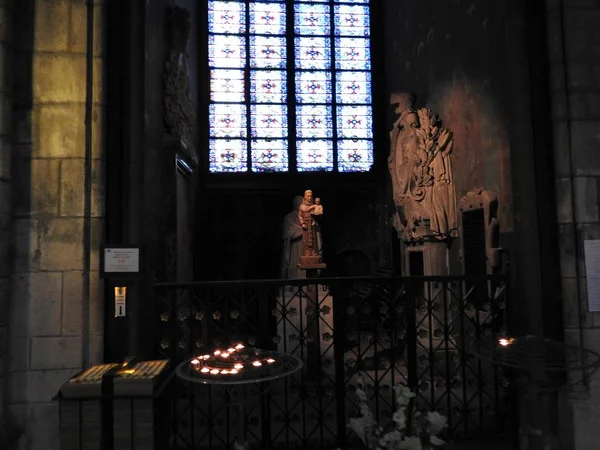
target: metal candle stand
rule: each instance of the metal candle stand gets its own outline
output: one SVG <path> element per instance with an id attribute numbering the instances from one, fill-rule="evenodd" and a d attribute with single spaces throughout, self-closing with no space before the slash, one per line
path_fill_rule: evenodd
<path id="1" fill-rule="evenodd" d="M 238 434 L 237 441 L 234 445 L 233 449 L 248 449 L 248 443 L 242 440 L 245 433 L 244 406 L 247 400 L 234 400 L 235 396 L 233 391 L 235 387 L 256 384 L 258 388 L 257 395 L 262 396 L 268 391 L 271 382 L 290 376 L 302 369 L 303 363 L 300 359 L 294 356 L 278 352 L 259 349 L 252 349 L 262 357 L 274 359 L 277 363 L 272 365 L 263 365 L 259 369 L 255 368 L 249 373 L 242 371 L 234 375 L 230 374 L 218 376 L 210 373 L 201 373 L 192 368 L 192 362 L 198 358 L 192 358 L 180 363 L 176 370 L 176 376 L 183 381 L 211 386 L 218 386 L 226 390 L 226 401 L 229 406 L 236 406 L 238 410 Z"/>
<path id="2" fill-rule="evenodd" d="M 530 335 L 516 338 L 504 337 L 492 342 L 478 342 L 472 352 L 476 357 L 503 368 L 508 373 L 513 372 L 516 376 L 516 386 L 524 391 L 524 398 L 528 399 L 527 410 L 531 412 L 527 429 L 520 428 L 519 433 L 521 450 L 531 450 L 555 448 L 551 441 L 553 432 L 549 415 L 551 409 L 543 402 L 549 402 L 551 394 L 555 394 L 567 384 L 568 374 L 580 373 L 582 378 L 570 386 L 576 385 L 586 380 L 600 367 L 600 355 L 590 350 L 548 339 Z"/>

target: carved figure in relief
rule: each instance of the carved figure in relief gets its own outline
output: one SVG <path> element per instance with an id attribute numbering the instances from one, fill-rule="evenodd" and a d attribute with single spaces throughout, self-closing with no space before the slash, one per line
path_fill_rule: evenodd
<path id="1" fill-rule="evenodd" d="M 416 110 L 413 108 L 414 96 L 408 93 L 394 93 L 391 97 L 391 104 L 397 104 L 396 112 L 398 116 L 390 133 L 391 147 L 388 165 L 392 181 L 393 196 L 402 230 L 403 239 L 409 241 L 426 237 L 417 229 L 425 225 L 429 226 L 428 233 L 441 240 L 457 236 L 456 203 L 451 163 L 451 155 L 453 144 L 452 133 L 441 126 L 440 118 L 430 110 L 425 108 Z"/>

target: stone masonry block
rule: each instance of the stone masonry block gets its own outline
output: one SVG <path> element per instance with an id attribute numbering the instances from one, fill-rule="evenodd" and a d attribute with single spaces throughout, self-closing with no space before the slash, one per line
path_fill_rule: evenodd
<path id="1" fill-rule="evenodd" d="M 93 68 L 94 72 L 93 79 L 93 101 L 95 105 L 105 104 L 105 87 L 104 83 L 105 77 L 105 60 L 100 57 L 95 57 L 93 63 Z"/>
<path id="2" fill-rule="evenodd" d="M 100 271 L 90 271 L 90 334 L 99 334 L 104 332 L 104 285 L 103 280 L 100 279 Z"/>
<path id="3" fill-rule="evenodd" d="M 15 219 L 12 238 L 14 246 L 14 272 L 26 272 L 39 270 L 40 249 L 39 228 L 41 221 L 28 219 Z"/>
<path id="4" fill-rule="evenodd" d="M 72 104 L 46 105 L 37 105 L 33 116 L 34 128 L 33 135 L 35 143 L 33 151 L 35 156 L 44 157 L 71 158 L 84 158 L 85 154 L 85 104 L 70 103 Z M 92 114 L 92 158 L 100 158 L 102 154 L 102 108 L 94 107 Z"/>
<path id="5" fill-rule="evenodd" d="M 69 3 L 65 1 L 58 1 L 36 0 L 35 3 L 34 46 L 36 51 L 45 52 L 63 52 L 68 49 L 69 23 Z"/>
<path id="6" fill-rule="evenodd" d="M 59 201 L 58 203 L 59 186 L 58 182 L 59 178 L 59 162 L 55 160 L 41 159 L 37 159 L 17 158 L 13 167 L 14 203 L 15 211 L 17 215 L 53 215 L 58 213 Z"/>
<path id="7" fill-rule="evenodd" d="M 103 107 L 96 105 L 93 110 L 92 116 L 93 120 L 92 133 L 92 158 L 97 159 L 104 159 L 104 133 L 103 129 L 104 119 L 104 115 L 105 111 Z"/>
<path id="8" fill-rule="evenodd" d="M 569 78 L 569 88 L 592 89 L 600 89 L 600 81 L 594 72 L 595 67 L 599 67 L 588 62 L 583 62 L 579 63 L 575 63 L 569 64 L 569 68 L 568 72 Z"/>
<path id="9" fill-rule="evenodd" d="M 596 120 L 600 119 L 600 92 L 592 91 L 580 91 L 578 92 L 572 92 L 569 94 L 570 118 L 573 120 Z"/>
<path id="10" fill-rule="evenodd" d="M 4 42 L 0 42 L 0 65 L 4 68 L 0 74 L 0 92 L 10 95 L 12 90 L 12 77 L 11 79 L 12 69 L 11 53 L 8 48 L 8 44 Z M 0 8 L 0 13 L 2 10 Z M 0 25 L 1 28 L 1 22 Z"/>
<path id="11" fill-rule="evenodd" d="M 83 287 L 83 271 L 74 271 L 72 272 L 65 272 L 63 278 L 63 292 L 62 333 L 65 336 L 79 336 L 82 332 L 82 305 L 84 296 Z M 90 272 L 90 334 L 103 333 L 104 316 L 103 285 L 100 279 L 97 270 Z"/>
<path id="12" fill-rule="evenodd" d="M 32 370 L 24 372 L 13 372 L 9 374 L 9 401 L 12 403 L 27 402 L 49 402 L 66 381 L 79 371 L 78 369 L 58 369 L 56 370 Z"/>
<path id="13" fill-rule="evenodd" d="M 62 274 L 49 272 L 34 272 L 13 275 L 11 298 L 13 299 L 10 312 L 11 318 L 11 324 L 10 329 L 12 336 L 17 337 L 60 335 L 61 331 Z"/>
<path id="14" fill-rule="evenodd" d="M 40 270 L 56 271 L 83 270 L 83 219 L 63 218 L 60 219 L 51 219 L 47 221 L 47 227 L 48 233 L 42 237 L 42 241 L 40 255 Z"/>
<path id="15" fill-rule="evenodd" d="M 31 343 L 31 370 L 58 369 L 76 369 L 81 367 L 82 343 L 82 336 L 72 336 L 70 337 L 62 336 L 60 337 L 33 337 Z"/>
<path id="16" fill-rule="evenodd" d="M 576 218 L 578 223 L 587 223 L 597 221 L 600 219 L 598 207 L 597 180 L 596 178 L 588 177 L 579 177 L 575 179 L 576 209 Z"/>
<path id="17" fill-rule="evenodd" d="M 9 356 L 9 364 L 8 368 L 10 372 L 17 371 L 22 371 L 30 369 L 29 368 L 30 344 L 31 338 L 20 338 L 14 337 L 10 339 Z"/>
<path id="18" fill-rule="evenodd" d="M 0 180 L 0 215 L 8 215 L 12 212 L 11 203 L 11 185 L 4 180 Z"/>
<path id="19" fill-rule="evenodd" d="M 576 276 L 576 260 L 575 256 L 576 252 L 575 246 L 576 244 L 575 240 L 576 240 L 573 230 L 573 224 L 559 224 L 558 229 L 558 242 L 560 254 L 560 268 L 562 277 L 572 278 Z"/>
<path id="20" fill-rule="evenodd" d="M 581 298 L 578 298 L 577 283 L 577 278 L 561 278 L 561 291 L 563 310 L 563 319 L 565 327 L 579 327 L 579 310 L 581 309 L 584 328 L 593 326 L 592 314 L 587 312 L 587 304 L 585 286 L 585 278 L 579 278 L 579 285 Z"/>
<path id="21" fill-rule="evenodd" d="M 71 6 L 71 18 L 70 27 L 71 25 L 69 50 L 78 53 L 85 53 L 87 50 L 87 6 L 84 2 L 80 3 L 74 2 Z M 94 8 L 94 28 L 93 32 L 94 46 L 94 56 L 102 56 L 104 53 L 104 17 L 105 13 L 103 5 L 96 5 Z"/>
<path id="22" fill-rule="evenodd" d="M 0 179 L 10 180 L 11 176 L 11 168 L 12 146 L 8 139 L 0 139 Z"/>
<path id="23" fill-rule="evenodd" d="M 567 59 L 583 59 L 600 58 L 600 33 L 598 33 L 598 23 L 600 23 L 600 9 L 574 9 L 566 12 L 565 19 L 565 37 L 567 48 Z"/>
<path id="24" fill-rule="evenodd" d="M 61 189 L 60 216 L 83 216 L 84 212 L 84 192 L 83 188 L 85 163 L 85 159 L 71 159 L 65 160 L 61 163 Z M 104 197 L 103 161 L 97 160 L 92 160 L 92 188 L 91 213 L 93 217 L 98 217 L 103 215 Z"/>
<path id="25" fill-rule="evenodd" d="M 574 167 L 577 175 L 589 175 L 596 176 L 600 175 L 600 121 L 573 121 L 571 125 L 571 137 Z"/>
<path id="26" fill-rule="evenodd" d="M 71 271 L 63 274 L 62 331 L 62 336 L 80 336 L 82 332 L 82 311 L 83 289 L 83 271 Z"/>
<path id="27" fill-rule="evenodd" d="M 89 352 L 90 361 L 90 365 L 99 364 L 104 363 L 104 334 L 91 334 L 89 344 L 90 345 Z"/>
<path id="28" fill-rule="evenodd" d="M 42 105 L 37 106 L 34 112 L 34 155 L 42 157 L 53 157 L 57 158 L 66 157 L 70 158 L 77 157 L 84 157 L 85 153 L 85 104 L 72 104 Z"/>
<path id="29" fill-rule="evenodd" d="M 70 102 L 85 103 L 85 90 L 86 66 L 85 55 L 75 54 L 68 55 L 64 54 L 58 55 L 45 53 L 43 54 L 34 54 L 33 63 L 33 103 L 66 103 Z M 70 123 L 64 123 L 63 126 L 68 126 Z"/>
<path id="30" fill-rule="evenodd" d="M 100 271 L 100 247 L 103 241 L 104 237 L 103 231 L 104 229 L 104 219 L 100 218 L 93 218 L 91 221 L 91 256 L 90 269 L 93 271 Z"/>

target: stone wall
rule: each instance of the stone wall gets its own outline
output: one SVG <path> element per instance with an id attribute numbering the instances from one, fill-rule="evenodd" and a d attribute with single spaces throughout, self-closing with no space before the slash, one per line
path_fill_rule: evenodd
<path id="1" fill-rule="evenodd" d="M 84 366 L 101 361 L 103 338 L 103 297 L 98 275 L 98 252 L 103 226 L 103 146 L 101 140 L 103 109 L 103 10 L 101 2 L 95 0 L 93 27 L 93 105 L 91 109 L 91 171 L 86 171 L 86 100 L 88 9 L 85 1 L 20 0 L 14 11 L 14 135 L 12 151 L 13 217 L 13 252 L 10 305 L 10 354 L 8 399 L 11 419 L 23 432 L 19 448 L 36 449 L 58 449 L 58 408 L 52 398 L 67 379 Z M 86 196 L 86 181 L 91 178 L 91 195 Z"/>
<path id="2" fill-rule="evenodd" d="M 7 404 L 8 339 L 7 334 L 8 316 L 4 312 L 8 310 L 8 303 L 10 272 L 9 257 L 10 259 L 11 221 L 11 143 L 10 138 L 12 110 L 11 101 L 12 89 L 10 76 L 12 39 L 11 27 L 12 23 L 12 6 L 9 1 L 0 1 L 0 8 L 0 448 L 4 439 L 7 439 L 8 429 L 6 420 Z"/>
<path id="3" fill-rule="evenodd" d="M 600 22 L 600 0 L 547 0 L 548 45 L 550 58 L 553 107 L 554 157 L 556 184 L 557 218 L 559 229 L 560 265 L 566 342 L 600 352 L 600 313 L 589 313 L 586 292 L 586 272 L 583 248 L 586 239 L 600 239 L 600 215 L 598 199 L 598 183 L 600 175 L 600 34 L 597 27 Z M 572 443 L 566 442 L 564 447 L 576 450 L 590 450 L 598 448 L 598 424 L 600 420 L 600 374 L 596 373 L 590 380 L 588 388 L 580 392 L 570 391 L 566 400 L 573 414 L 566 414 L 564 421 L 565 430 L 572 429 Z M 563 439 L 569 436 L 563 431 Z M 573 379 L 581 374 L 572 374 Z"/>

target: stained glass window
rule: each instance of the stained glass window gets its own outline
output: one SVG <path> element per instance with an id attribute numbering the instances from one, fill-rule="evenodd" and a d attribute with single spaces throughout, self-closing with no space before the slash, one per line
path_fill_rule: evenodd
<path id="1" fill-rule="evenodd" d="M 209 170 L 214 173 L 229 172 L 252 172 L 319 171 L 362 172 L 369 171 L 373 164 L 373 135 L 369 0 L 208 0 L 208 59 L 210 79 L 209 130 Z"/>

